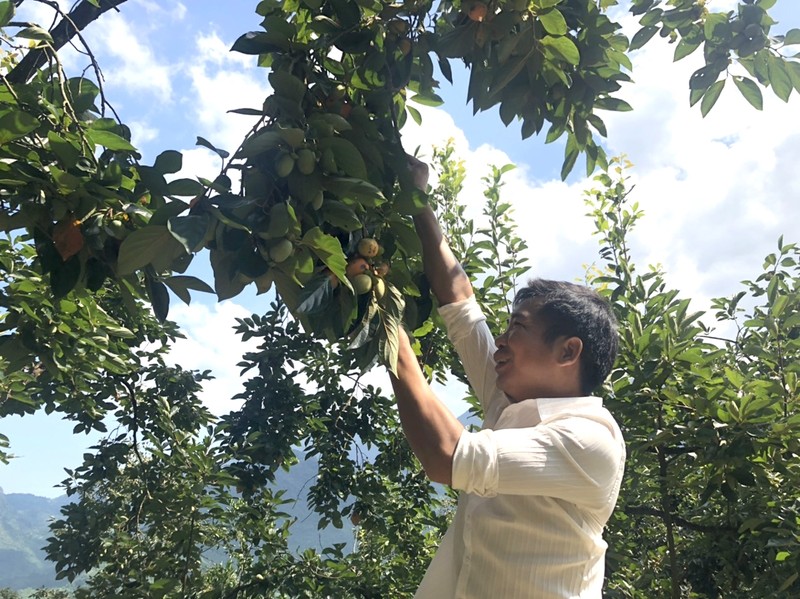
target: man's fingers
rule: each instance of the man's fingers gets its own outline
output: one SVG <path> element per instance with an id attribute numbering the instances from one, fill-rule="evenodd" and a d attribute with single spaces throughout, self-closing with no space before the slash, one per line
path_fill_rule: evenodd
<path id="1" fill-rule="evenodd" d="M 407 154 L 407 159 L 410 170 L 412 174 L 415 186 L 422 191 L 426 191 L 429 175 L 429 166 L 415 157 Z"/>

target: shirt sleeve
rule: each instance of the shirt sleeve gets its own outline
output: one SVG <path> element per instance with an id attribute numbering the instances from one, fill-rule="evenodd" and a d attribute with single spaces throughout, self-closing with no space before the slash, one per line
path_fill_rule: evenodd
<path id="1" fill-rule="evenodd" d="M 499 494 L 544 496 L 562 499 L 600 509 L 613 499 L 617 480 L 621 476 L 624 459 L 624 447 L 611 428 L 602 421 L 582 416 L 567 416 L 546 424 L 525 428 L 493 430 L 487 429 L 473 433 L 465 431 L 460 438 L 453 459 L 452 488 L 482 496 L 493 496 Z"/>
<path id="2" fill-rule="evenodd" d="M 494 339 L 486 323 L 486 319 L 474 296 L 467 299 L 439 307 L 438 311 L 444 322 L 448 336 L 455 348 L 463 365 L 470 384 L 483 409 L 487 424 L 490 420 L 490 408 L 504 399 L 504 395 L 496 387 L 496 375 L 493 356 L 495 349 Z"/>

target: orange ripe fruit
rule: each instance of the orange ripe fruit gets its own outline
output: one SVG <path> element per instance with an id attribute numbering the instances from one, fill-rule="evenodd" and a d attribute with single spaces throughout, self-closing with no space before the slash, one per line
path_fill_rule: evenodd
<path id="1" fill-rule="evenodd" d="M 65 262 L 80 251 L 84 245 L 84 238 L 80 229 L 80 221 L 69 217 L 58 222 L 53 229 L 53 241 L 56 249 Z"/>
<path id="2" fill-rule="evenodd" d="M 361 257 L 357 257 L 350 260 L 346 268 L 346 275 L 350 278 L 354 277 L 357 275 L 365 273 L 369 269 L 369 265 L 365 259 Z"/>
<path id="3" fill-rule="evenodd" d="M 487 5 L 480 2 L 475 2 L 470 8 L 468 14 L 469 18 L 474 21 L 479 22 L 483 22 L 488 14 L 488 9 Z"/>

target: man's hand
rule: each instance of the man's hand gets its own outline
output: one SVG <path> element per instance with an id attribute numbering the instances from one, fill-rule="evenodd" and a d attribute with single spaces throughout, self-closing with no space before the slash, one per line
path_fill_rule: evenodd
<path id="1" fill-rule="evenodd" d="M 410 172 L 411 172 L 414 184 L 421 192 L 426 192 L 429 176 L 429 166 L 415 157 L 407 154 L 408 163 Z"/>
<path id="2" fill-rule="evenodd" d="M 415 215 L 413 219 L 417 233 L 422 243 L 424 268 L 432 290 L 440 305 L 451 304 L 468 298 L 474 294 L 469 279 L 456 259 L 444 237 L 434 212 L 430 206 L 426 206 L 421 212 Z M 409 167 L 415 186 L 422 191 L 426 191 L 428 182 L 429 170 L 428 165 L 416 158 L 407 154 Z"/>

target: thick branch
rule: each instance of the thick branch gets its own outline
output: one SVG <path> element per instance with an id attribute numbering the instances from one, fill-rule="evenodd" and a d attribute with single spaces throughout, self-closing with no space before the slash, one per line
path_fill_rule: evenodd
<path id="1" fill-rule="evenodd" d="M 673 514 L 671 517 L 673 523 L 690 530 L 707 533 L 736 531 L 735 527 L 723 525 L 704 525 L 695 523 L 680 517 Z M 626 506 L 623 511 L 629 515 L 645 515 L 657 517 L 663 520 L 667 514 L 663 511 L 658 509 L 646 506 Z"/>
<path id="2" fill-rule="evenodd" d="M 32 78 L 35 74 L 47 61 L 47 53 L 51 48 L 57 51 L 65 45 L 77 34 L 107 11 L 114 9 L 127 0 L 100 0 L 100 9 L 83 0 L 49 32 L 54 40 L 52 46 L 43 47 L 30 50 L 17 65 L 7 76 L 7 80 L 13 84 L 25 83 Z"/>

